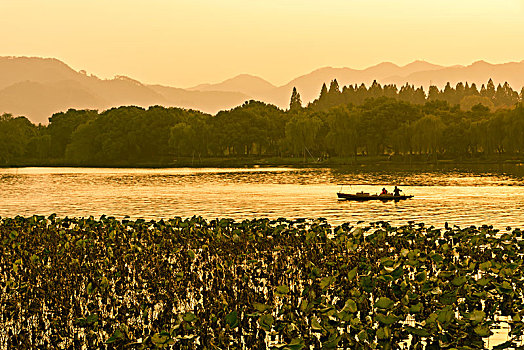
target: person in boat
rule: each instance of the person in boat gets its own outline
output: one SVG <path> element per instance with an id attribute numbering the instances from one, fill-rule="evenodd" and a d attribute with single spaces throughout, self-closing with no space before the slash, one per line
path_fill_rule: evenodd
<path id="1" fill-rule="evenodd" d="M 396 185 L 393 191 L 394 196 L 400 196 L 400 192 L 402 192 L 402 190 L 400 190 Z"/>
<path id="2" fill-rule="evenodd" d="M 383 187 L 381 194 L 382 195 L 387 195 L 388 193 L 386 189 L 384 188 Z"/>

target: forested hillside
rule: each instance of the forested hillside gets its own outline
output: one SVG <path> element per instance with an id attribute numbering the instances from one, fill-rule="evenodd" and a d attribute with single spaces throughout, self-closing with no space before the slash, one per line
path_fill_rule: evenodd
<path id="1" fill-rule="evenodd" d="M 271 157 L 298 157 L 318 160 L 336 156 L 357 157 L 388 155 L 401 160 L 410 157 L 433 159 L 445 159 L 497 155 L 521 155 L 524 151 L 524 106 L 522 100 L 524 91 L 516 92 L 507 84 L 495 87 L 491 80 L 479 89 L 474 85 L 458 83 L 454 88 L 448 84 L 442 91 L 432 86 L 427 93 L 421 88 L 405 85 L 398 90 L 394 85 L 383 86 L 374 82 L 369 88 L 364 85 L 340 87 L 335 79 L 329 86 L 323 86 L 318 99 L 303 108 L 295 88 L 292 95 L 289 109 L 283 110 L 271 105 L 255 101 L 246 102 L 242 106 L 213 115 L 191 110 L 155 106 L 147 109 L 133 106 L 114 108 L 101 112 L 93 110 L 71 110 L 51 116 L 48 125 L 34 125 L 28 119 L 5 114 L 0 117 L 0 165 L 32 164 L 111 165 L 172 164 L 180 157 L 244 157 L 248 156 Z"/>
<path id="2" fill-rule="evenodd" d="M 6 113 L 25 116 L 34 123 L 46 124 L 52 114 L 73 109 L 95 109 L 101 111 L 116 107 L 131 105 L 146 108 L 157 105 L 197 110 L 211 114 L 237 107 L 250 99 L 274 105 L 282 109 L 288 109 L 290 94 L 295 86 L 305 105 L 318 98 L 321 86 L 335 80 L 346 87 L 341 92 L 343 99 L 332 98 L 330 103 L 362 103 L 366 98 L 381 95 L 394 96 L 408 102 L 425 103 L 424 93 L 429 100 L 442 99 L 453 105 L 460 104 L 466 108 L 480 102 L 490 106 L 490 101 L 476 98 L 462 101 L 462 97 L 472 95 L 486 97 L 497 106 L 513 106 L 515 98 L 506 93 L 513 88 L 519 92 L 524 85 L 524 61 L 495 64 L 479 61 L 467 66 L 441 66 L 422 61 L 415 61 L 404 66 L 399 66 L 387 61 L 364 69 L 323 67 L 295 78 L 281 86 L 274 85 L 259 77 L 247 74 L 242 74 L 218 83 L 211 84 L 207 83 L 188 88 L 146 84 L 126 76 L 118 75 L 110 79 L 102 79 L 83 70 L 76 71 L 59 59 L 32 57 L 0 57 L 0 114 Z M 490 95 L 495 92 L 503 95 L 492 99 Z M 482 89 L 481 85 L 491 78 L 491 82 Z M 378 89 L 378 83 L 388 84 Z M 498 89 L 499 82 L 507 82 Z M 371 88 L 364 88 L 362 83 Z M 170 76 L 167 70 L 164 75 Z"/>

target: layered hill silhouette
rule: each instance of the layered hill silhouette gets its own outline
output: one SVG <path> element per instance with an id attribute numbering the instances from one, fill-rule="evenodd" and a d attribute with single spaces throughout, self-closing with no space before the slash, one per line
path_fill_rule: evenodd
<path id="1" fill-rule="evenodd" d="M 125 76 L 117 76 L 113 79 L 101 79 L 95 76 L 75 71 L 58 59 L 18 57 L 0 57 L 0 113 L 8 113 L 25 116 L 35 123 L 47 123 L 50 116 L 54 113 L 72 108 L 81 109 L 92 109 L 103 110 L 124 105 L 133 105 L 145 107 L 156 105 L 179 107 L 199 110 L 209 113 L 215 113 L 219 110 L 227 109 L 240 104 L 251 97 L 240 92 L 203 92 L 156 85 L 146 85 Z"/>
<path id="2" fill-rule="evenodd" d="M 433 84 L 442 89 L 448 81 L 454 86 L 459 82 L 476 83 L 479 87 L 492 78 L 495 84 L 507 82 L 516 90 L 520 90 L 524 84 L 524 61 L 501 64 L 490 64 L 481 60 L 467 66 L 441 66 L 422 61 L 416 61 L 404 66 L 386 62 L 361 70 L 346 68 L 324 67 L 296 78 L 282 86 L 276 86 L 259 77 L 243 74 L 216 84 L 202 84 L 187 89 L 158 85 L 148 85 L 124 76 L 117 76 L 112 79 L 101 79 L 93 75 L 89 75 L 82 71 L 76 71 L 57 59 L 32 57 L 0 57 L 0 113 L 9 113 L 26 116 L 35 123 L 47 123 L 48 119 L 53 113 L 66 110 L 70 108 L 103 110 L 123 105 L 133 105 L 145 107 L 157 105 L 194 109 L 213 114 L 221 110 L 233 108 L 252 98 L 287 109 L 292 89 L 296 87 L 300 94 L 304 105 L 318 97 L 322 83 L 328 84 L 336 78 L 340 86 L 365 83 L 367 87 L 375 80 L 382 84 L 395 84 L 399 87 L 407 83 L 426 88 Z"/>

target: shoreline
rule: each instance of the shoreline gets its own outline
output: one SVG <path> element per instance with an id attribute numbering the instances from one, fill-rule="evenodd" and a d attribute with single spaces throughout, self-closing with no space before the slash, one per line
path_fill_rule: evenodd
<path id="1" fill-rule="evenodd" d="M 348 167 L 383 166 L 423 166 L 458 165 L 507 165 L 524 166 L 524 158 L 516 157 L 489 157 L 455 158 L 431 160 L 426 157 L 408 157 L 400 156 L 396 157 L 376 156 L 368 157 L 334 157 L 319 161 L 311 159 L 287 157 L 237 157 L 233 158 L 223 157 L 209 157 L 197 159 L 190 157 L 180 157 L 172 161 L 159 161 L 144 163 L 129 162 L 87 163 L 82 164 L 60 160 L 15 162 L 8 164 L 0 165 L 0 168 L 44 167 L 103 168 L 228 168 L 235 167 L 239 168 L 250 167 L 282 167 L 313 168 Z"/>

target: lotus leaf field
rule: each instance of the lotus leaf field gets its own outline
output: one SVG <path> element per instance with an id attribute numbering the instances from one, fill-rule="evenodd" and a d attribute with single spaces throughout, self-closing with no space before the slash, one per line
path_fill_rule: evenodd
<path id="1" fill-rule="evenodd" d="M 486 348 L 489 336 L 501 326 L 508 327 L 507 341 L 495 347 L 499 349 L 518 347 L 524 330 L 524 293 L 523 264 L 524 243 L 520 229 L 500 232 L 489 226 L 437 229 L 420 224 L 392 227 L 384 221 L 354 227 L 346 224 L 334 228 L 324 220 L 253 219 L 240 222 L 229 219 L 206 220 L 199 217 L 152 221 L 109 218 L 61 218 L 54 216 L 0 218 L 0 348 L 44 348 L 83 349 L 102 348 L 132 349 L 153 348 L 193 349 L 426 349 L 454 348 L 471 349 Z"/>

